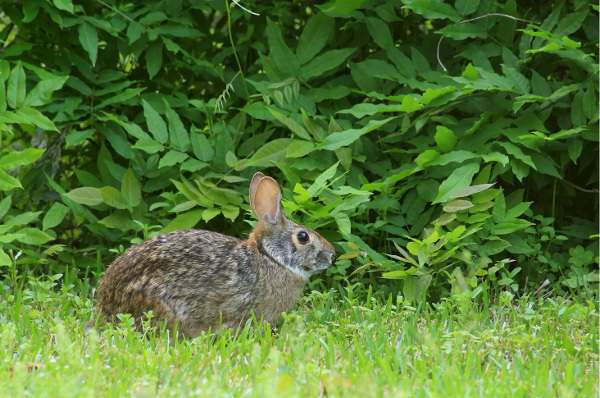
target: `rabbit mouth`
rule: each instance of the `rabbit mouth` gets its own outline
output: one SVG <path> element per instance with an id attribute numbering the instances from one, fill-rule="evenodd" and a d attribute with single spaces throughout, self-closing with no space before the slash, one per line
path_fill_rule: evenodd
<path id="1" fill-rule="evenodd" d="M 329 264 L 325 264 L 319 265 L 314 268 L 313 268 L 312 272 L 314 273 L 322 271 L 327 269 L 331 267 L 332 264 L 330 262 Z"/>
<path id="2" fill-rule="evenodd" d="M 317 262 L 316 266 L 312 269 L 312 272 L 318 272 L 324 270 L 325 270 L 331 267 L 333 262 L 333 256 L 327 253 L 320 253 L 318 257 L 317 258 Z"/>

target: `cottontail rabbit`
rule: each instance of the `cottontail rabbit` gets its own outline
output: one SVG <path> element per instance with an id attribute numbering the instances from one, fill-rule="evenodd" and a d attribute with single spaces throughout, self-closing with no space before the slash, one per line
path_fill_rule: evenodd
<path id="1" fill-rule="evenodd" d="M 172 331 L 176 323 L 178 331 L 187 337 L 194 337 L 210 328 L 214 331 L 221 327 L 236 329 L 250 318 L 252 310 L 257 318 L 263 317 L 267 323 L 276 323 L 281 317 L 281 313 L 290 310 L 298 300 L 311 274 L 331 267 L 335 252 L 331 244 L 317 233 L 290 220 L 284 215 L 281 206 L 281 191 L 276 181 L 259 172 L 255 174 L 250 185 L 249 196 L 252 210 L 259 220 L 249 237 L 245 241 L 218 233 L 202 230 L 183 230 L 160 235 L 132 247 L 110 265 L 100 283 L 97 293 L 97 309 L 106 321 L 113 321 L 118 313 L 132 314 L 138 326 L 146 311 L 153 310 L 154 320 L 166 320 L 168 329 Z"/>

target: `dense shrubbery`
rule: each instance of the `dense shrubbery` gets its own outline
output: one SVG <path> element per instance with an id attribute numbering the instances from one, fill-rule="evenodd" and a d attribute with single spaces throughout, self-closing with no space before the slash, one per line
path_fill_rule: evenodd
<path id="1" fill-rule="evenodd" d="M 384 284 L 380 276 L 395 280 L 386 285 L 412 300 L 426 293 L 434 300 L 454 292 L 474 296 L 487 286 L 521 292 L 534 290 L 546 279 L 557 293 L 594 294 L 598 281 L 598 229 L 598 6 L 583 1 L 523 4 L 457 0 L 454 5 L 428 0 L 406 2 L 338 0 L 327 4 L 288 1 L 244 3 L 258 17 L 225 1 L 117 1 L 30 0 L 23 2 L 1 1 L 0 108 L 0 267 L 16 263 L 20 271 L 49 271 L 71 266 L 82 272 L 97 272 L 114 257 L 113 253 L 162 230 L 199 227 L 241 236 L 248 232 L 247 181 L 257 169 L 276 176 L 284 187 L 285 208 L 298 221 L 317 229 L 345 255 L 323 278 L 324 282 L 353 278 L 366 283 Z M 372 272 L 348 275 L 358 267 Z M 528 22 L 489 14 L 508 14 Z"/>

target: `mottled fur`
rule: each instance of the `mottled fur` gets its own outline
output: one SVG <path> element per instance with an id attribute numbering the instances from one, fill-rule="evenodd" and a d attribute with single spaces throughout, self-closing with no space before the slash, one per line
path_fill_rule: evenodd
<path id="1" fill-rule="evenodd" d="M 251 206 L 259 220 L 253 232 L 246 241 L 213 232 L 201 230 L 184 230 L 161 235 L 134 246 L 112 263 L 107 270 L 98 289 L 98 309 L 105 320 L 112 321 L 118 313 L 131 313 L 139 326 L 144 312 L 153 311 L 155 321 L 167 320 L 167 329 L 172 330 L 177 322 L 179 332 L 188 337 L 194 337 L 209 329 L 215 331 L 221 327 L 234 329 L 248 321 L 252 310 L 257 318 L 264 317 L 265 322 L 274 323 L 280 320 L 281 313 L 288 311 L 296 304 L 310 275 L 331 265 L 335 253 L 331 244 L 315 232 L 292 222 L 284 216 L 280 205 L 281 193 L 276 181 L 258 172 L 253 179 L 250 190 Z M 309 242 L 303 243 L 297 238 L 300 231 L 308 234 Z"/>

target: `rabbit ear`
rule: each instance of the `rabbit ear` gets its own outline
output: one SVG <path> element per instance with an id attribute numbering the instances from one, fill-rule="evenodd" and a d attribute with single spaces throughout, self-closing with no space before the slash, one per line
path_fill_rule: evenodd
<path id="1" fill-rule="evenodd" d="M 253 177 L 250 186 L 249 191 L 249 195 L 250 203 L 252 211 L 256 214 L 256 211 L 254 205 L 254 199 L 258 185 L 258 183 L 266 176 L 262 173 L 257 171 Z"/>
<path id="2" fill-rule="evenodd" d="M 273 224 L 277 222 L 281 215 L 281 191 L 277 183 L 273 178 L 264 176 L 262 173 L 257 173 L 253 179 L 250 188 L 250 199 L 252 210 L 258 219 L 268 224 Z"/>

